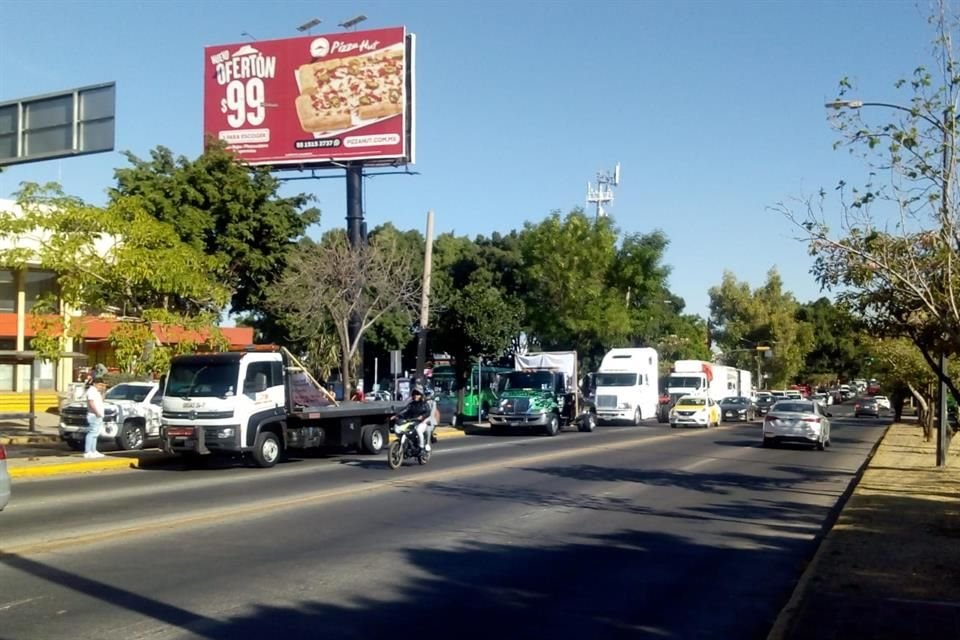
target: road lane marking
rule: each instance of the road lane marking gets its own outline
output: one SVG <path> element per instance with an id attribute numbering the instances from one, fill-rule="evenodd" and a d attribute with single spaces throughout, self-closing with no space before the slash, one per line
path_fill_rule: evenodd
<path id="1" fill-rule="evenodd" d="M 46 596 L 38 596 L 15 601 L 8 602 L 6 603 L 0 604 L 0 612 L 3 612 L 18 606 L 39 600 L 43 599 Z"/>
<path id="2" fill-rule="evenodd" d="M 625 442 L 595 444 L 588 447 L 549 452 L 538 452 L 531 455 L 487 461 L 444 470 L 410 473 L 398 478 L 318 491 L 290 498 L 259 500 L 243 506 L 222 508 L 195 514 L 170 517 L 147 524 L 100 530 L 11 546 L 0 546 L 0 564 L 4 555 L 13 554 L 21 555 L 47 552 L 65 548 L 104 542 L 123 537 L 178 530 L 188 527 L 222 523 L 247 517 L 262 517 L 273 512 L 322 503 L 339 499 L 394 490 L 406 490 L 419 487 L 426 483 L 481 474 L 487 471 L 577 457 L 596 453 L 619 451 L 645 447 L 651 444 L 681 438 L 711 435 L 709 429 L 685 432 L 671 432 L 661 435 Z"/>

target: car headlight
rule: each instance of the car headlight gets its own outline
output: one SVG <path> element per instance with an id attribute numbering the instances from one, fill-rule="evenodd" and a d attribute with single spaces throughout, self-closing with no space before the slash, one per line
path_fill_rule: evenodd
<path id="1" fill-rule="evenodd" d="M 738 412 L 738 414 L 743 415 L 745 415 L 746 411 L 746 409 L 739 409 Z"/>
<path id="2" fill-rule="evenodd" d="M 504 399 L 500 401 L 499 406 L 502 409 L 506 408 L 509 404 L 509 400 Z"/>
<path id="3" fill-rule="evenodd" d="M 223 428 L 216 431 L 216 437 L 219 439 L 226 439 L 234 437 L 235 433 L 235 428 Z"/>

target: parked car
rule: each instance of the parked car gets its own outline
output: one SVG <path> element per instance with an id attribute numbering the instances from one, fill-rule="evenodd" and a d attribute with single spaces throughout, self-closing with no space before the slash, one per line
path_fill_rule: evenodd
<path id="1" fill-rule="evenodd" d="M 777 398 L 770 393 L 764 392 L 758 393 L 755 401 L 756 415 L 761 416 L 765 415 L 773 405 L 777 402 Z"/>
<path id="2" fill-rule="evenodd" d="M 820 404 L 807 400 L 783 400 L 776 403 L 765 417 L 763 424 L 762 446 L 769 447 L 783 442 L 794 443 L 811 444 L 820 451 L 831 445 L 829 412 L 825 412 Z"/>
<path id="3" fill-rule="evenodd" d="M 733 396 L 722 399 L 720 402 L 721 419 L 724 421 L 751 421 L 755 419 L 756 415 L 756 407 L 751 399 L 740 396 Z"/>
<path id="4" fill-rule="evenodd" d="M 6 452 L 4 446 L 0 444 L 0 512 L 4 509 L 9 502 L 11 494 L 11 481 L 6 462 Z"/>
<path id="5" fill-rule="evenodd" d="M 876 399 L 872 397 L 863 398 L 854 405 L 854 416 L 857 417 L 867 416 L 874 417 L 879 417 L 880 413 L 880 406 Z"/>
<path id="6" fill-rule="evenodd" d="M 881 409 L 890 410 L 891 406 L 889 399 L 883 395 L 874 395 L 873 398 Z"/>
<path id="7" fill-rule="evenodd" d="M 120 450 L 142 450 L 147 442 L 159 440 L 161 421 L 161 402 L 163 394 L 163 384 L 158 382 L 123 382 L 109 389 L 104 395 L 104 424 L 97 441 L 102 444 L 113 444 Z M 83 450 L 87 426 L 87 406 L 83 399 L 71 403 L 61 409 L 59 433 L 61 439 L 74 450 Z"/>

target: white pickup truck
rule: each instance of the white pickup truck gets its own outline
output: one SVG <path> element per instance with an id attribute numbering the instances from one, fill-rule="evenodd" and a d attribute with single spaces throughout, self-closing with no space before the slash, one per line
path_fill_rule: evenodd
<path id="1" fill-rule="evenodd" d="M 147 442 L 159 440 L 162 408 L 163 384 L 156 382 L 123 382 L 110 388 L 104 395 L 104 427 L 98 438 L 98 443 L 114 444 L 120 450 L 138 450 L 144 448 Z M 84 400 L 78 398 L 62 408 L 59 429 L 60 438 L 75 450 L 83 450 L 87 424 L 87 406 Z"/>

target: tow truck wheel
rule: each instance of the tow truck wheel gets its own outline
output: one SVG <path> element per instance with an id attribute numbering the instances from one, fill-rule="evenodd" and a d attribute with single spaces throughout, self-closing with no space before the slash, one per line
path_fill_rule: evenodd
<path id="1" fill-rule="evenodd" d="M 255 463 L 258 467 L 265 468 L 273 467 L 279 459 L 281 451 L 280 443 L 278 438 L 274 433 L 265 431 L 258 435 L 252 456 Z"/>
<path id="2" fill-rule="evenodd" d="M 386 438 L 383 431 L 377 426 L 370 426 L 364 429 L 362 436 L 362 445 L 365 452 L 369 454 L 379 454 L 383 449 L 386 444 Z"/>

